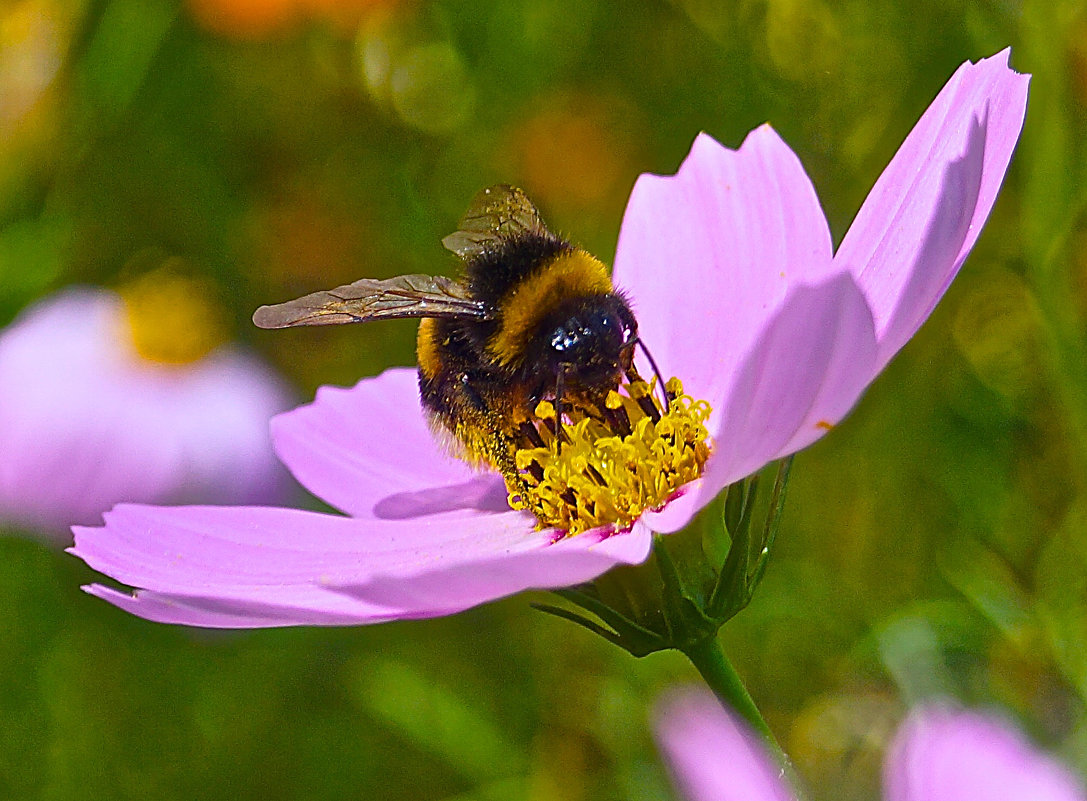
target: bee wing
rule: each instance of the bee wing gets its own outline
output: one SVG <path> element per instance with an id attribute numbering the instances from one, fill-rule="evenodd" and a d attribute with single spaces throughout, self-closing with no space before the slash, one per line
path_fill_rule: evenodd
<path id="1" fill-rule="evenodd" d="M 443 245 L 466 261 L 480 255 L 492 247 L 522 233 L 549 233 L 536 208 L 523 191 L 513 186 L 503 184 L 489 187 L 478 193 L 471 203 L 460 223 L 460 229 L 442 240 Z"/>
<path id="2" fill-rule="evenodd" d="M 414 274 L 382 280 L 364 279 L 330 290 L 316 292 L 284 303 L 262 306 L 253 314 L 253 321 L 259 328 L 272 329 L 308 325 L 334 325 L 385 319 L 434 317 L 432 318 L 485 319 L 490 315 L 485 304 L 470 297 L 465 286 L 448 278 Z"/>

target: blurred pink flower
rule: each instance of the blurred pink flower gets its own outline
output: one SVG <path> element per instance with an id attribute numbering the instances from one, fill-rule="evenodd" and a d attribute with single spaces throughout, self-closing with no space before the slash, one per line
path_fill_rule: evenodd
<path id="1" fill-rule="evenodd" d="M 24 311 L 0 336 L 0 521 L 56 537 L 64 537 L 73 523 L 97 524 L 102 513 L 118 502 L 164 502 L 261 503 L 283 499 L 287 476 L 272 452 L 267 420 L 290 405 L 286 388 L 268 368 L 238 351 L 222 350 L 189 365 L 159 365 L 138 357 L 125 337 L 125 314 L 121 299 L 109 291 L 84 288 L 63 291 Z"/>
<path id="2" fill-rule="evenodd" d="M 87 590 L 139 616 L 166 622 L 215 627 L 353 624 L 448 614 L 525 589 L 562 587 L 590 580 L 617 564 L 643 562 L 650 550 L 652 532 L 678 531 L 725 486 L 814 441 L 844 417 L 866 387 L 927 317 L 964 261 L 992 207 L 1022 126 L 1029 78 L 1007 68 L 1008 51 L 959 69 L 930 106 L 872 190 L 836 254 L 814 188 L 795 155 L 767 125 L 757 129 L 736 152 L 701 134 L 675 177 L 644 175 L 637 182 L 623 220 L 613 279 L 634 301 L 642 335 L 667 373 L 680 377 L 688 394 L 709 401 L 713 449 L 704 474 L 662 509 L 647 511 L 626 531 L 604 526 L 569 538 L 554 529 L 537 531 L 532 516 L 509 509 L 501 477 L 476 473 L 436 445 L 420 413 L 414 370 L 396 369 L 347 389 L 323 388 L 313 403 L 278 417 L 272 423 L 275 451 L 304 486 L 347 516 L 268 508 L 164 508 L 122 505 L 106 515 L 105 528 L 77 528 L 74 552 L 96 569 L 139 590 L 133 595 L 95 584 Z"/>
<path id="3" fill-rule="evenodd" d="M 935 705 L 917 708 L 898 731 L 884 764 L 884 784 L 886 801 L 1086 801 L 1082 785 L 1065 767 L 1033 746 L 1023 735 L 999 719 L 988 715 Z M 715 697 L 700 689 L 675 692 L 660 704 L 655 730 L 658 743 L 671 769 L 675 782 L 688 801 L 794 801 L 796 797 L 777 766 L 754 734 L 748 731 L 744 723 L 725 711 Z"/>

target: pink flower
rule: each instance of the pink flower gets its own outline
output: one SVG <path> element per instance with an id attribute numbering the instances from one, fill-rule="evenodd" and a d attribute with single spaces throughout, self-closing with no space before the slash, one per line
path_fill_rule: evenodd
<path id="1" fill-rule="evenodd" d="M 1024 118 L 1028 78 L 1007 68 L 1008 52 L 960 68 L 923 116 L 873 189 L 836 254 L 813 187 L 795 155 L 767 125 L 753 132 L 736 152 L 701 134 L 675 177 L 642 176 L 634 188 L 620 234 L 613 279 L 633 300 L 643 337 L 666 374 L 680 377 L 688 394 L 710 401 L 713 450 L 703 475 L 661 509 L 647 511 L 625 531 L 605 526 L 573 536 L 536 528 L 533 517 L 509 509 L 502 481 L 450 458 L 435 444 L 420 414 L 414 371 L 398 368 L 348 389 L 322 388 L 314 402 L 273 420 L 273 437 L 279 457 L 305 486 L 347 516 L 268 508 L 163 508 L 124 505 L 107 514 L 105 528 L 77 528 L 74 552 L 93 567 L 139 590 L 132 595 L 94 584 L 89 591 L 135 614 L 159 621 L 218 627 L 353 624 L 448 614 L 528 588 L 555 588 L 590 580 L 617 564 L 642 562 L 650 551 L 652 531 L 678 531 L 725 486 L 814 441 L 845 416 L 865 388 L 928 316 L 972 248 L 999 190 Z"/>
<path id="2" fill-rule="evenodd" d="M 884 765 L 885 798 L 889 801 L 959 801 L 977 799 L 988 801 L 1085 801 L 1081 783 L 1063 766 L 1031 745 L 1019 732 L 993 716 L 935 705 L 916 709 L 898 731 Z M 712 695 L 700 690 L 680 691 L 665 700 L 659 710 L 655 734 L 680 790 L 689 801 L 793 801 L 796 797 L 783 778 L 782 772 L 743 723 L 729 715 Z"/>
<path id="3" fill-rule="evenodd" d="M 124 335 L 125 317 L 120 297 L 108 291 L 85 288 L 66 290 L 30 307 L 0 335 L 0 521 L 54 536 L 65 536 L 73 523 L 97 524 L 102 513 L 118 502 L 183 502 L 260 503 L 282 498 L 286 475 L 274 458 L 267 430 L 268 418 L 290 406 L 285 386 L 268 368 L 240 352 L 223 350 L 187 365 L 154 364 L 138 357 Z"/>

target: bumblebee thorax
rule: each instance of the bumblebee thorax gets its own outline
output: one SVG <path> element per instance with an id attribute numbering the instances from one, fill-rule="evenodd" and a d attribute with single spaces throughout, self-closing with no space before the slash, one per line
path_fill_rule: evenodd
<path id="1" fill-rule="evenodd" d="M 573 322 L 577 309 L 600 298 L 616 298 L 605 266 L 593 256 L 578 248 L 571 248 L 538 264 L 521 280 L 512 285 L 498 302 L 498 327 L 486 344 L 487 351 L 500 365 L 517 367 L 525 364 L 541 336 L 549 340 L 556 335 L 560 347 L 563 338 L 559 330 L 567 323 L 566 333 L 570 335 L 569 347 L 588 344 L 588 336 L 578 337 L 579 331 L 594 321 L 586 314 L 577 326 Z M 531 356 L 540 357 L 542 353 L 532 353 Z"/>

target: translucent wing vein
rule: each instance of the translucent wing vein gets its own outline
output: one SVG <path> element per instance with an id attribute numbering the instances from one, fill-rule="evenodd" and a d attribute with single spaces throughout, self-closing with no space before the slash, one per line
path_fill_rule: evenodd
<path id="1" fill-rule="evenodd" d="M 427 318 L 487 319 L 489 311 L 484 303 L 471 298 L 462 284 L 445 277 L 415 274 L 386 279 L 364 279 L 329 290 L 319 291 L 287 302 L 258 308 L 252 318 L 257 327 L 269 329 L 315 325 L 335 325 L 383 319 Z"/>

